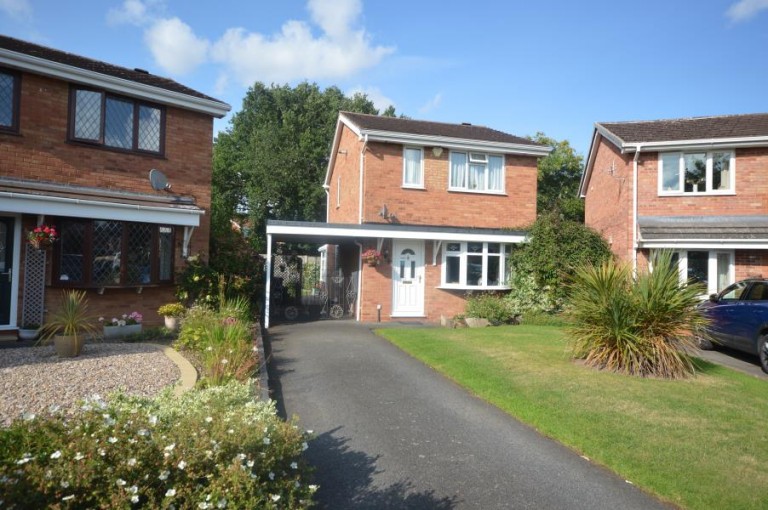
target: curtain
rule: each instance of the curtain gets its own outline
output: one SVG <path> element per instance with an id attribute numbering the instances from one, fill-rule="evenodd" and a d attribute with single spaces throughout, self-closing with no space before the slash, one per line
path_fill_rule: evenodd
<path id="1" fill-rule="evenodd" d="M 495 191 L 503 191 L 503 158 L 499 156 L 490 156 L 488 162 L 488 189 Z"/>
<path id="2" fill-rule="evenodd" d="M 467 186 L 466 179 L 467 157 L 466 153 L 452 152 L 450 158 L 451 163 L 450 172 L 450 188 L 464 188 Z"/>

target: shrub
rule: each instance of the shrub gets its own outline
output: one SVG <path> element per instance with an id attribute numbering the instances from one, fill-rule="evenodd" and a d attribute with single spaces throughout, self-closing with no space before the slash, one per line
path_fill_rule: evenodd
<path id="1" fill-rule="evenodd" d="M 162 316 L 173 317 L 182 317 L 186 309 L 181 303 L 168 303 L 159 307 L 157 311 L 158 315 Z"/>
<path id="2" fill-rule="evenodd" d="M 573 324 L 570 328 L 573 356 L 585 360 L 586 365 L 632 375 L 672 378 L 686 377 L 695 371 L 688 354 L 696 351 L 699 337 L 706 328 L 707 320 L 698 307 L 698 296 L 706 290 L 698 284 L 680 284 L 677 265 L 672 264 L 670 253 L 662 253 L 653 260 L 654 270 L 642 272 L 633 278 L 631 268 L 610 260 L 599 266 L 587 266 L 577 269 L 571 288 L 570 314 Z"/>
<path id="3" fill-rule="evenodd" d="M 201 384 L 206 385 L 220 385 L 232 380 L 245 381 L 253 374 L 256 364 L 256 354 L 251 340 L 252 334 L 249 324 L 233 318 L 226 318 L 222 322 L 212 324 L 205 328 L 202 334 L 201 343 L 205 347 L 198 351 L 202 366 L 202 377 Z"/>
<path id="4" fill-rule="evenodd" d="M 206 328 L 211 324 L 219 321 L 218 315 L 213 309 L 206 305 L 195 305 L 190 308 L 187 313 L 182 322 L 178 337 L 174 345 L 178 348 L 183 349 L 189 349 L 197 351 L 201 350 L 205 347 L 202 343 Z"/>
<path id="5" fill-rule="evenodd" d="M 19 421 L 0 431 L 0 490 L 5 508 L 308 508 L 314 487 L 306 484 L 308 471 L 300 456 L 307 439 L 294 424 L 283 423 L 277 416 L 273 403 L 256 402 L 248 385 L 232 383 L 221 387 L 190 391 L 180 397 L 174 397 L 170 389 L 155 399 L 118 395 L 108 402 L 96 400 L 85 403 L 81 412 L 67 419 L 62 416 Z"/>
<path id="6" fill-rule="evenodd" d="M 509 302 L 504 299 L 503 296 L 492 293 L 483 293 L 472 295 L 468 298 L 466 308 L 466 316 L 486 319 L 493 324 L 512 323 L 516 321 L 516 315 Z"/>

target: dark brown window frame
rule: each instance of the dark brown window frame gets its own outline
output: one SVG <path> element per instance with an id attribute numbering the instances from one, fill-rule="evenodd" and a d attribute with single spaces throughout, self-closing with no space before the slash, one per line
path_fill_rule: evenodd
<path id="1" fill-rule="evenodd" d="M 0 73 L 2 73 L 13 77 L 13 88 L 14 86 L 12 102 L 12 121 L 10 126 L 0 125 L 0 132 L 13 133 L 19 133 L 20 129 L 20 109 L 21 87 L 21 75 L 19 72 L 4 68 L 0 68 Z"/>
<path id="2" fill-rule="evenodd" d="M 92 282 L 92 273 L 94 254 L 93 237 L 94 221 L 115 221 L 123 224 L 120 252 L 126 255 L 128 242 L 128 229 L 124 227 L 130 224 L 146 224 L 146 223 L 117 220 L 105 220 L 98 218 L 82 218 L 60 217 L 52 221 L 59 229 L 60 234 L 64 235 L 63 222 L 76 222 L 84 225 L 82 281 L 60 280 L 61 272 L 61 241 L 54 243 L 52 267 L 52 286 L 66 288 L 131 288 L 170 285 L 174 283 L 176 249 L 175 244 L 177 228 L 173 225 L 151 223 L 152 233 L 150 263 L 150 281 L 146 283 L 126 282 L 128 256 L 121 256 L 120 269 L 120 283 L 108 285 Z M 160 228 L 172 228 L 170 279 L 160 280 Z"/>
<path id="3" fill-rule="evenodd" d="M 103 90 L 82 86 L 70 85 L 69 101 L 68 140 L 72 142 L 114 151 L 164 157 L 165 151 L 166 123 L 166 108 L 161 105 L 121 95 L 109 93 Z M 106 105 L 107 98 L 133 103 L 132 147 L 129 149 L 107 145 L 104 140 L 105 135 Z M 99 141 L 75 137 L 76 108 L 76 95 L 78 90 L 94 92 L 101 95 L 101 112 Z M 139 111 L 141 106 L 152 108 L 160 110 L 160 130 L 159 151 L 145 150 L 138 148 L 139 138 Z"/>

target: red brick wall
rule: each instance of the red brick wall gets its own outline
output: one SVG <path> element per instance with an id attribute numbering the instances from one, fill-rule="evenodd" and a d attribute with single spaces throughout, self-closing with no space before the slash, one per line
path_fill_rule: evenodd
<path id="1" fill-rule="evenodd" d="M 638 179 L 639 199 L 639 216 L 680 216 L 743 215 L 766 214 L 768 210 L 768 180 L 765 175 L 768 168 L 768 148 L 752 148 L 748 149 L 736 149 L 735 156 L 736 195 L 706 196 L 707 195 L 658 196 L 658 153 L 654 152 L 641 155 L 639 163 Z"/>
<path id="2" fill-rule="evenodd" d="M 632 209 L 633 163 L 631 155 L 622 155 L 614 145 L 598 135 L 597 149 L 585 201 L 585 224 L 600 233 L 609 243 L 614 254 L 621 260 L 631 261 L 633 248 L 632 223 Z"/>
<path id="3" fill-rule="evenodd" d="M 328 203 L 328 216 L 327 221 L 331 223 L 340 223 L 355 224 L 359 223 L 359 173 L 360 151 L 363 145 L 355 134 L 343 124 L 334 166 L 330 177 Z"/>
<path id="4" fill-rule="evenodd" d="M 449 151 L 444 149 L 439 158 L 433 155 L 430 147 L 424 148 L 424 179 L 425 189 L 402 188 L 403 146 L 399 144 L 379 143 L 369 143 L 365 158 L 363 222 L 384 222 L 379 213 L 385 203 L 390 213 L 395 215 L 397 222 L 404 224 L 439 225 L 486 228 L 524 227 L 530 225 L 536 218 L 537 158 L 530 156 L 505 155 L 505 185 L 506 195 L 449 192 Z"/>
<path id="5" fill-rule="evenodd" d="M 736 281 L 750 277 L 768 277 L 768 251 L 764 250 L 736 250 L 735 255 L 736 272 L 735 277 Z"/>
<path id="6" fill-rule="evenodd" d="M 67 131 L 69 84 L 59 80 L 25 73 L 21 78 L 20 135 L 0 134 L 0 175 L 21 178 L 144 193 L 153 193 L 148 178 L 149 169 L 155 168 L 164 172 L 172 185 L 174 194 L 195 197 L 197 205 L 207 212 L 200 219 L 200 226 L 194 232 L 190 246 L 191 253 L 201 252 L 207 257 L 210 225 L 212 134 L 212 116 L 170 107 L 166 108 L 165 153 L 163 157 L 133 154 L 86 146 L 67 142 Z M 173 287 L 146 288 L 138 295 L 134 289 L 118 290 L 107 289 L 102 296 L 94 296 L 91 302 L 94 313 L 111 317 L 116 314 L 137 310 L 144 313 L 149 323 L 160 323 L 161 319 L 155 313 L 157 306 L 173 299 Z M 183 262 L 180 257 L 182 233 L 176 232 L 176 269 L 180 268 Z M 59 292 L 48 290 L 46 299 L 47 307 L 56 307 Z M 36 220 L 31 216 L 24 219 L 25 230 Z M 167 192 L 154 192 L 161 196 Z"/>

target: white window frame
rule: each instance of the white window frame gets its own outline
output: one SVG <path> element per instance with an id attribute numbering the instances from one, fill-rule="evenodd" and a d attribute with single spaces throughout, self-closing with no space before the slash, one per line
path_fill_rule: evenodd
<path id="1" fill-rule="evenodd" d="M 735 151 L 732 149 L 725 149 L 721 150 L 697 150 L 666 152 L 658 152 L 658 192 L 659 196 L 679 196 L 702 195 L 734 195 L 736 191 L 736 164 Z M 685 192 L 685 155 L 694 153 L 706 153 L 706 161 L 705 190 L 701 191 Z M 716 153 L 729 153 L 729 185 L 728 189 L 720 190 L 712 190 L 713 170 L 713 155 Z M 664 172 L 663 157 L 678 155 L 678 188 L 674 190 L 665 190 L 663 179 Z"/>
<path id="2" fill-rule="evenodd" d="M 486 285 L 489 257 L 496 257 L 500 258 L 499 277 L 500 282 L 506 282 L 507 278 L 507 262 L 510 251 L 509 245 L 492 241 L 488 242 L 483 242 L 483 248 L 482 252 L 468 253 L 468 244 L 472 244 L 475 242 L 449 241 L 442 241 L 441 284 L 439 288 L 452 289 L 481 290 L 505 290 L 510 288 L 503 283 L 499 285 Z M 482 285 L 472 285 L 467 283 L 467 256 L 482 256 L 482 275 L 481 277 Z M 458 283 L 446 283 L 447 271 L 447 258 L 454 257 L 459 258 L 460 275 Z M 500 250 L 498 254 L 488 252 L 488 244 L 500 244 Z M 460 244 L 460 252 L 448 252 L 448 244 Z"/>
<path id="3" fill-rule="evenodd" d="M 403 149 L 403 158 L 402 187 L 407 188 L 424 189 L 424 151 L 422 147 L 404 146 Z M 419 152 L 419 169 L 418 182 L 407 182 L 406 177 L 406 166 L 407 162 L 406 153 L 410 150 Z"/>
<path id="4" fill-rule="evenodd" d="M 506 192 L 505 188 L 506 182 L 506 162 L 504 154 L 490 153 L 474 151 L 455 150 L 450 152 L 448 160 L 448 190 L 469 193 L 494 194 L 504 195 Z M 464 170 L 463 186 L 452 186 L 451 181 L 452 163 L 454 154 L 463 154 L 466 158 L 466 164 Z M 501 189 L 489 189 L 489 160 L 492 156 L 501 158 Z M 469 189 L 469 179 L 470 165 L 484 164 L 485 166 L 482 189 Z"/>
<path id="5" fill-rule="evenodd" d="M 697 251 L 708 252 L 707 296 L 711 294 L 716 293 L 735 282 L 735 250 L 696 248 L 688 249 L 677 249 L 672 252 L 678 255 L 678 264 L 679 278 L 681 283 L 687 282 L 688 278 L 688 253 L 691 251 Z M 727 280 L 726 285 L 722 288 L 718 288 L 717 284 L 718 266 L 718 255 L 723 254 L 729 256 L 729 263 Z"/>

